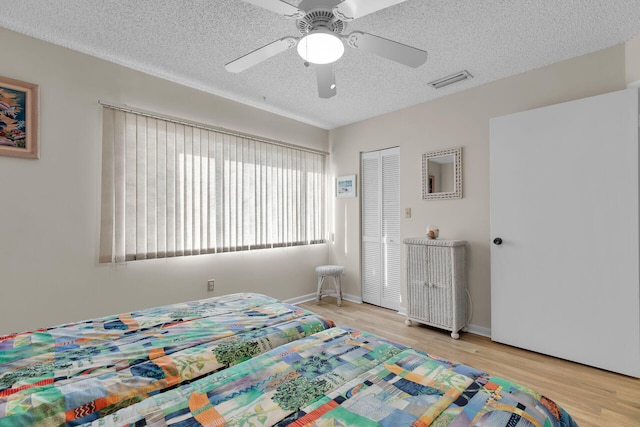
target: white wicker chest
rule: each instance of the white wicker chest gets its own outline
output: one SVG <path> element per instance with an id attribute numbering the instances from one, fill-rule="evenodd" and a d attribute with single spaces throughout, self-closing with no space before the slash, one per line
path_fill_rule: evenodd
<path id="1" fill-rule="evenodd" d="M 466 241 L 456 240 L 435 240 L 424 238 L 406 238 L 404 241 L 406 249 L 407 283 L 407 317 L 405 324 L 409 326 L 414 321 L 451 331 L 451 337 L 455 339 L 460 338 L 458 333 L 466 324 L 466 288 L 465 257 Z"/>

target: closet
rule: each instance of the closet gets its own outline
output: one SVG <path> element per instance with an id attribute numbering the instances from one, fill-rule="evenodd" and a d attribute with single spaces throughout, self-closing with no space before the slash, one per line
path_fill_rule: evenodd
<path id="1" fill-rule="evenodd" d="M 364 302 L 396 310 L 400 309 L 400 272 L 401 258 L 400 219 L 400 148 L 397 147 L 361 154 L 361 240 L 362 296 Z"/>
<path id="2" fill-rule="evenodd" d="M 490 124 L 491 289 L 492 324 L 492 340 L 640 378 L 640 334 L 639 141 L 639 98 L 637 89 L 630 89 L 492 119 Z"/>

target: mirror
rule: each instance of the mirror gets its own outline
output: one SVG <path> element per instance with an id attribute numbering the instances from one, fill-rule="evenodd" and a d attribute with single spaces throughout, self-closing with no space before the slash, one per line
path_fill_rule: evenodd
<path id="1" fill-rule="evenodd" d="M 454 148 L 426 153 L 422 155 L 422 191 L 424 200 L 437 199 L 451 199 L 462 198 L 461 153 L 461 148 Z"/>

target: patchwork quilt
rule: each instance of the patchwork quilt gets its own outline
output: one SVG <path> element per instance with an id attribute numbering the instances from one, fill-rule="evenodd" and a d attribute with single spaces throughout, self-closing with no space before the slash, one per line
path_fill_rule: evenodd
<path id="1" fill-rule="evenodd" d="M 70 324 L 24 333 L 0 337 L 0 427 L 76 425 L 92 420 L 141 400 L 151 395 L 227 367 L 285 343 L 333 326 L 330 322 L 310 312 L 263 295 L 249 294 L 236 294 L 227 296 L 173 305 Z"/>
<path id="2" fill-rule="evenodd" d="M 565 411 L 549 399 L 522 386 L 463 365 L 457 364 L 358 330 L 338 326 L 310 312 L 263 295 L 237 294 L 70 324 L 27 333 L 0 337 L 0 427 L 13 426 L 230 426 L 247 427 L 278 426 L 406 426 L 573 427 L 577 425 Z"/>

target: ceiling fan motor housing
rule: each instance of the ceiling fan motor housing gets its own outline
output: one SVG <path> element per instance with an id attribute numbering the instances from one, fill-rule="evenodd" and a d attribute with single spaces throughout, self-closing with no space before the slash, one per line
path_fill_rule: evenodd
<path id="1" fill-rule="evenodd" d="M 334 33 L 338 34 L 342 34 L 342 33 L 346 27 L 346 23 L 336 17 L 330 9 L 317 9 L 308 12 L 305 16 L 297 21 L 296 25 L 300 33 L 304 35 L 308 34 L 318 28 L 325 28 Z"/>

